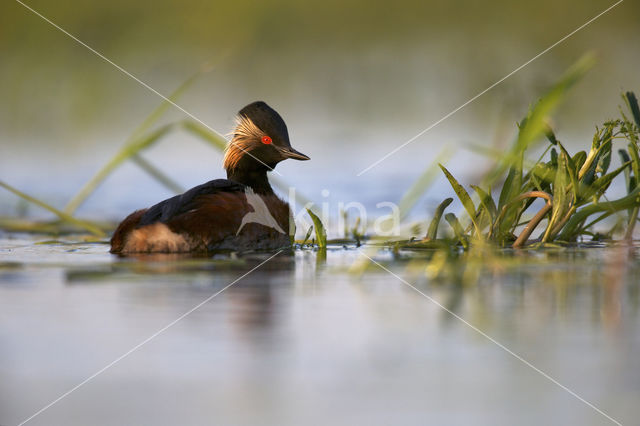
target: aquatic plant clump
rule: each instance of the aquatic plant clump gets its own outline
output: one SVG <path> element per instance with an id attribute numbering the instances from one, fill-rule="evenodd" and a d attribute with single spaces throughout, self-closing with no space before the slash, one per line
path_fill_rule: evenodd
<path id="1" fill-rule="evenodd" d="M 470 242 L 490 242 L 500 246 L 524 247 L 537 229 L 542 231 L 535 241 L 540 243 L 561 242 L 574 242 L 580 238 L 611 239 L 616 231 L 628 239 L 632 238 L 640 207 L 640 186 L 637 179 L 640 174 L 639 140 L 640 136 L 640 110 L 636 96 L 632 91 L 622 94 L 627 108 L 620 109 L 620 118 L 607 121 L 596 129 L 589 151 L 580 151 L 571 155 L 557 137 L 544 118 L 544 110 L 549 110 L 550 95 L 540 100 L 520 123 L 518 136 L 512 148 L 498 160 L 496 166 L 486 177 L 481 185 L 471 185 L 477 198 L 476 203 L 467 191 L 444 166 L 440 166 L 464 208 L 470 224 L 465 230 L 454 213 L 446 213 L 445 218 L 454 234 L 454 241 L 467 248 Z M 526 166 L 525 153 L 540 136 L 545 137 L 548 145 L 539 160 Z M 607 199 L 607 191 L 617 177 L 625 181 L 626 195 L 614 200 Z M 438 209 L 426 240 L 434 241 L 442 213 L 452 199 L 446 199 Z M 615 223 L 606 233 L 595 233 L 594 225 L 614 215 L 618 217 Z M 491 189 L 492 184 L 500 179 L 504 182 L 496 200 Z M 611 165 L 614 151 L 619 155 L 621 166 L 612 169 Z M 531 211 L 536 199 L 544 200 L 544 205 L 536 211 Z M 523 221 L 524 215 L 532 215 L 529 219 Z"/>

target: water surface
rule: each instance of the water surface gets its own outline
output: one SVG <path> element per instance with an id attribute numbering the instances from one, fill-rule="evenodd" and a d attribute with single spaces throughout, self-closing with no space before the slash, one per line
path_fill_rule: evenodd
<path id="1" fill-rule="evenodd" d="M 326 262 L 310 249 L 276 256 L 29 422 L 36 425 L 311 424 L 487 424 L 614 424 L 608 419 L 389 273 L 373 264 L 360 276 L 349 273 L 348 268 L 361 254 L 354 248 L 328 250 Z M 0 245 L 0 425 L 16 425 L 267 259 L 269 254 L 255 254 L 238 258 L 188 259 L 121 259 L 108 253 L 106 244 L 35 243 L 44 239 L 6 234 Z M 504 254 L 502 261 L 486 263 L 473 283 L 461 283 L 452 274 L 443 279 L 428 279 L 415 254 L 401 253 L 397 259 L 389 252 L 367 248 L 367 253 L 409 283 L 623 424 L 636 424 L 640 410 L 640 302 L 639 289 L 640 265 L 635 247 L 599 247 Z"/>

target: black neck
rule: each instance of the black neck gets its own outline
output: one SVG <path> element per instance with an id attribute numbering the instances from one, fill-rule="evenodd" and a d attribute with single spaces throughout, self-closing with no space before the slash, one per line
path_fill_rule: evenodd
<path id="1" fill-rule="evenodd" d="M 263 166 L 258 168 L 254 163 L 251 168 L 243 167 L 240 163 L 237 167 L 227 170 L 227 178 L 234 181 L 241 183 L 250 187 L 255 193 L 266 194 L 274 193 L 269 183 L 267 176 L 267 168 Z"/>

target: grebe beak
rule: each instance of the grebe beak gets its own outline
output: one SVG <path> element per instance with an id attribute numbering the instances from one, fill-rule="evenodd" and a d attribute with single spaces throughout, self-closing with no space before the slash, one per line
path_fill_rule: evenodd
<path id="1" fill-rule="evenodd" d="M 278 149 L 282 155 L 286 158 L 288 158 L 305 161 L 306 160 L 311 160 L 309 159 L 311 158 L 306 155 L 299 152 L 292 148 L 282 148 L 278 147 Z"/>

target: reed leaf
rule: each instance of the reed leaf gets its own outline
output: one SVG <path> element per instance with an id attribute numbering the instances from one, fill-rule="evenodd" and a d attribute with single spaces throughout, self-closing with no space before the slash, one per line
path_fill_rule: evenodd
<path id="1" fill-rule="evenodd" d="M 198 137 L 199 139 L 203 140 L 221 152 L 225 150 L 228 142 L 224 136 L 214 131 L 198 122 L 191 120 L 184 120 L 180 123 L 182 128 Z"/>
<path id="2" fill-rule="evenodd" d="M 131 134 L 125 143 L 125 145 L 132 143 L 146 133 L 165 113 L 169 108 L 173 106 L 172 103 L 165 100 L 155 108 Z M 177 101 L 206 70 L 200 69 L 182 83 L 169 95 L 168 99 L 173 102 Z"/>
<path id="3" fill-rule="evenodd" d="M 59 210 L 52 206 L 13 187 L 2 181 L 0 181 L 0 186 L 1 186 L 19 197 L 40 207 L 54 214 L 63 221 L 85 230 L 99 237 L 105 237 L 106 235 L 104 231 L 90 222 L 78 219 L 67 213 Z"/>
<path id="4" fill-rule="evenodd" d="M 167 124 L 146 135 L 143 136 L 126 145 L 86 183 L 76 195 L 71 200 L 64 209 L 65 213 L 71 215 L 97 188 L 112 172 L 124 162 L 144 149 L 154 144 L 167 134 L 174 128 L 174 124 Z"/>
<path id="5" fill-rule="evenodd" d="M 186 188 L 184 188 L 172 179 L 165 174 L 159 169 L 138 154 L 131 155 L 131 160 L 136 164 L 168 189 L 174 193 L 177 194 L 184 192 Z"/>

